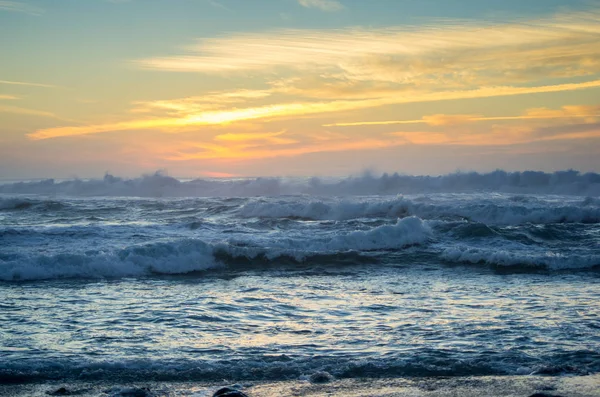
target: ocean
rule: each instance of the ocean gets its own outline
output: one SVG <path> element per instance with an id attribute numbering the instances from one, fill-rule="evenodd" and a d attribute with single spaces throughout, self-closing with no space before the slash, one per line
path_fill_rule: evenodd
<path id="1" fill-rule="evenodd" d="M 48 180 L 0 183 L 0 378 L 0 393 L 15 395 L 20 388 L 63 384 L 74 385 L 98 382 L 104 385 L 156 384 L 246 384 L 248 395 L 258 395 L 251 385 L 278 382 L 344 382 L 387 379 L 474 379 L 481 377 L 564 379 L 582 379 L 600 374 L 600 174 L 565 171 L 553 173 L 497 171 L 489 174 L 459 173 L 436 177 L 367 174 L 348 178 L 276 178 L 178 179 L 159 173 L 131 179 L 108 175 L 100 179 Z"/>

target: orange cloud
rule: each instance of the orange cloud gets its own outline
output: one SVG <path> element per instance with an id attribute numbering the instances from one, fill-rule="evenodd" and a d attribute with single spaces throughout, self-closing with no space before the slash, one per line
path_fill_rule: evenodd
<path id="1" fill-rule="evenodd" d="M 559 109 L 538 108 L 528 109 L 522 115 L 514 116 L 506 116 L 486 117 L 477 115 L 459 114 L 437 114 L 424 116 L 420 119 L 412 120 L 367 121 L 325 124 L 324 126 L 336 126 L 340 127 L 347 126 L 376 125 L 413 124 L 427 124 L 433 126 L 449 126 L 473 122 L 488 121 L 532 120 L 541 119 L 576 119 L 583 118 L 585 122 L 591 123 L 596 121 L 600 116 L 600 106 L 588 106 L 581 105 L 577 106 L 564 106 Z"/>
<path id="2" fill-rule="evenodd" d="M 226 146 L 202 143 L 198 144 L 190 144 L 201 150 L 195 153 L 180 153 L 170 156 L 166 156 L 166 160 L 178 160 L 176 161 L 207 159 L 234 160 L 262 159 L 276 157 L 287 157 L 320 152 L 334 152 L 354 150 L 380 149 L 405 144 L 406 140 L 388 139 L 364 139 L 356 141 L 336 142 L 325 144 L 321 142 L 317 144 L 311 143 L 301 146 L 288 148 L 266 147 L 253 148 L 244 145 L 234 146 Z"/>
<path id="3" fill-rule="evenodd" d="M 400 137 L 413 144 L 422 145 L 436 145 L 440 144 L 451 145 L 476 146 L 499 146 L 523 144 L 535 142 L 579 139 L 600 138 L 600 125 L 596 124 L 590 124 L 587 130 L 579 132 L 578 128 L 572 128 L 572 132 L 567 128 L 561 133 L 543 135 L 544 127 L 540 127 L 535 128 L 520 126 L 504 126 L 498 125 L 492 126 L 489 130 L 484 132 L 478 131 L 473 132 L 465 131 L 458 132 L 454 131 L 434 132 L 397 132 L 389 134 L 395 137 Z M 580 127 L 580 125 L 575 125 L 571 127 Z M 570 127 L 568 125 L 560 127 Z"/>
<path id="4" fill-rule="evenodd" d="M 298 141 L 293 139 L 281 137 L 286 131 L 281 131 L 279 132 L 266 132 L 262 133 L 258 132 L 250 133 L 231 133 L 221 134 L 214 137 L 214 140 L 220 141 L 233 142 L 246 142 L 261 141 L 269 144 L 276 145 L 284 145 L 297 143 Z"/>
<path id="5" fill-rule="evenodd" d="M 481 117 L 476 116 L 472 115 L 463 115 L 459 114 L 455 115 L 437 114 L 436 115 L 424 116 L 423 118 L 423 122 L 429 125 L 434 126 L 443 126 L 456 125 L 470 122 Z"/>
<path id="6" fill-rule="evenodd" d="M 170 130 L 191 126 L 219 125 L 247 120 L 261 120 L 265 121 L 280 118 L 298 117 L 374 107 L 393 104 L 440 101 L 456 99 L 479 98 L 553 92 L 568 91 L 600 87 L 600 80 L 586 82 L 532 87 L 486 87 L 474 90 L 422 93 L 391 95 L 382 98 L 359 100 L 346 100 L 323 102 L 303 102 L 274 104 L 257 107 L 217 111 L 200 112 L 179 117 L 146 119 L 86 126 L 59 127 L 39 130 L 27 136 L 31 139 L 36 140 L 116 131 L 149 129 Z"/>

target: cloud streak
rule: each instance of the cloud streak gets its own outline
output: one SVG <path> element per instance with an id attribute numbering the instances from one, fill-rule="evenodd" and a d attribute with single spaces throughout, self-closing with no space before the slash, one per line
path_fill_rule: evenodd
<path id="1" fill-rule="evenodd" d="M 490 121 L 536 120 L 547 119 L 594 119 L 600 116 L 600 106 L 565 106 L 558 110 L 553 110 L 544 108 L 530 109 L 522 115 L 514 116 L 505 116 L 485 117 L 477 115 L 459 114 L 452 115 L 444 114 L 438 114 L 426 116 L 420 119 L 412 120 L 365 121 L 325 124 L 324 127 L 339 127 L 354 126 L 377 125 L 416 124 L 427 124 L 433 126 L 455 125 L 473 122 Z"/>
<path id="2" fill-rule="evenodd" d="M 404 139 L 406 144 L 423 145 L 446 145 L 469 146 L 511 146 L 525 144 L 534 142 L 538 143 L 552 141 L 580 139 L 596 139 L 600 138 L 600 123 L 579 125 L 562 126 L 562 133 L 551 134 L 545 133 L 547 128 L 540 128 L 522 127 L 512 128 L 504 126 L 495 126 L 489 131 L 481 132 L 459 133 L 455 131 L 431 132 L 427 131 L 417 132 L 397 132 L 389 135 Z"/>
<path id="3" fill-rule="evenodd" d="M 39 130 L 28 135 L 31 140 L 38 140 L 69 136 L 74 136 L 117 131 L 153 129 L 163 130 L 180 129 L 185 127 L 219 125 L 250 120 L 260 120 L 264 121 L 281 118 L 299 117 L 375 107 L 394 104 L 481 98 L 500 96 L 508 96 L 529 94 L 579 90 L 589 88 L 600 87 L 600 79 L 591 82 L 532 87 L 491 87 L 467 91 L 457 91 L 422 93 L 401 93 L 381 98 L 351 101 L 347 100 L 319 102 L 299 102 L 268 105 L 259 107 L 237 108 L 226 110 L 193 112 L 176 117 L 160 118 L 151 118 L 113 123 L 83 126 L 59 127 Z M 167 102 L 161 105 L 168 107 Z"/>
<path id="4" fill-rule="evenodd" d="M 331 12 L 338 11 L 342 10 L 344 7 L 339 1 L 335 0 L 298 0 L 298 3 L 302 6 L 308 8 L 315 8 L 319 9 L 323 11 Z"/>
<path id="5" fill-rule="evenodd" d="M 18 12 L 36 16 L 42 15 L 45 11 L 43 9 L 23 2 L 15 1 L 10 1 L 0 0 L 0 11 Z"/>
<path id="6" fill-rule="evenodd" d="M 406 144 L 405 140 L 392 137 L 388 137 L 384 139 L 370 138 L 322 143 L 324 142 L 306 142 L 301 145 L 297 145 L 292 147 L 272 147 L 265 145 L 250 146 L 246 145 L 224 145 L 208 143 L 190 144 L 190 146 L 199 149 L 194 152 L 187 151 L 164 157 L 165 159 L 173 161 L 208 160 L 245 160 L 262 159 L 278 157 L 290 157 L 313 153 L 381 149 Z"/>
<path id="7" fill-rule="evenodd" d="M 36 83 L 26 82 L 14 81 L 0 80 L 0 84 L 12 85 L 29 86 L 35 87 L 50 88 L 57 88 L 59 87 L 53 85 Z"/>
<path id="8" fill-rule="evenodd" d="M 500 24 L 444 21 L 434 25 L 367 29 L 357 28 L 322 30 L 308 30 L 290 29 L 257 33 L 248 33 L 201 39 L 181 55 L 143 59 L 135 62 L 141 68 L 169 71 L 212 73 L 230 73 L 252 71 L 271 73 L 284 69 L 321 76 L 321 83 L 333 80 L 360 82 L 383 82 L 404 87 L 441 87 L 457 89 L 485 85 L 501 85 L 533 82 L 551 78 L 567 78 L 592 75 L 600 72 L 600 11 L 592 11 Z"/>
<path id="9" fill-rule="evenodd" d="M 0 113 L 8 113 L 34 116 L 51 118 L 66 121 L 71 121 L 63 119 L 51 112 L 37 110 L 13 106 L 0 106 Z"/>

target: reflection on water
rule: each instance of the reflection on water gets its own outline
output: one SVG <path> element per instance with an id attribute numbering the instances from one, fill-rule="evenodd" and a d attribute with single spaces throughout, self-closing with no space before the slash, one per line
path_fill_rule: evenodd
<path id="1" fill-rule="evenodd" d="M 599 371 L 600 332 L 599 279 L 581 274 L 553 276 L 538 274 L 501 276 L 488 271 L 432 266 L 425 269 L 389 266 L 373 273 L 368 265 L 346 268 L 338 273 L 329 271 L 320 275 L 290 270 L 241 272 L 226 278 L 218 274 L 201 277 L 90 282 L 57 281 L 3 285 L 1 290 L 0 335 L 4 370 L 29 363 L 72 365 L 80 372 L 95 368 L 111 369 L 123 367 L 124 373 L 132 361 L 142 361 L 158 374 L 169 372 L 174 365 L 181 376 L 219 362 L 219 368 L 242 376 L 278 377 L 282 366 L 288 367 L 284 375 L 299 375 L 308 368 L 315 370 L 323 366 L 339 376 L 354 376 L 353 368 L 369 373 L 369 368 L 381 371 L 380 375 L 445 373 L 502 374 L 528 373 L 553 367 L 582 371 Z"/>

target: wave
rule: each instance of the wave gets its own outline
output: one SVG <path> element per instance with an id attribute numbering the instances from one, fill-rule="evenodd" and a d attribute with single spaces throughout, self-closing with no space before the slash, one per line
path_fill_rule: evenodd
<path id="1" fill-rule="evenodd" d="M 3 261 L 0 256 L 0 280 L 10 281 L 19 280 L 36 280 L 60 278 L 107 278 L 137 276 L 144 276 L 155 273 L 172 274 L 204 270 L 218 266 L 212 254 L 212 247 L 199 240 L 186 240 L 172 243 L 156 243 L 135 247 L 130 247 L 114 252 L 94 251 L 90 250 L 82 253 L 62 253 L 29 257 L 11 257 Z"/>
<path id="2" fill-rule="evenodd" d="M 92 221 L 100 216 L 110 216 L 135 208 L 148 212 L 145 216 L 153 216 L 176 223 L 187 216 L 191 221 L 191 228 L 197 227 L 199 219 L 216 216 L 237 216 L 243 219 L 253 218 L 303 220 L 325 220 L 344 221 L 358 219 L 391 219 L 414 216 L 429 220 L 465 220 L 493 225 L 575 223 L 600 224 L 600 200 L 592 197 L 575 200 L 571 199 L 557 200 L 554 196 L 544 199 L 534 196 L 488 196 L 480 195 L 472 197 L 407 197 L 401 196 L 391 199 L 383 197 L 328 199 L 311 199 L 304 197 L 288 197 L 280 199 L 244 199 L 231 203 L 221 199 L 157 200 L 148 200 L 106 203 L 99 200 L 84 202 L 91 199 L 73 199 L 66 201 L 15 197 L 0 198 L 0 212 L 55 212 L 68 210 L 70 218 L 76 215 Z"/>
<path id="3" fill-rule="evenodd" d="M 65 278 L 109 278 L 135 276 L 146 276 L 154 274 L 184 274 L 218 268 L 236 262 L 278 263 L 287 261 L 304 262 L 312 260 L 327 259 L 327 263 L 335 263 L 335 257 L 344 261 L 347 254 L 356 259 L 356 254 L 376 250 L 396 250 L 412 245 L 425 243 L 430 237 L 431 230 L 420 218 L 412 217 L 398 220 L 395 224 L 383 225 L 368 230 L 351 232 L 332 237 L 298 238 L 289 238 L 266 241 L 261 246 L 259 239 L 245 240 L 235 239 L 225 242 L 207 242 L 197 239 L 183 239 L 132 246 L 112 251 L 102 250 L 90 250 L 80 253 L 65 253 L 24 257 L 19 255 L 0 255 L 0 280 L 8 281 Z"/>
<path id="4" fill-rule="evenodd" d="M 207 359 L 118 359 L 98 361 L 81 359 L 23 360 L 11 360 L 0 363 L 0 383 L 21 383 L 53 380 L 70 381 L 93 381 L 108 380 L 114 383 L 118 381 L 220 381 L 227 379 L 256 381 L 297 379 L 322 371 L 327 372 L 338 378 L 367 378 L 453 376 L 518 375 L 540 373 L 581 375 L 600 371 L 600 356 L 598 352 L 582 350 L 535 357 L 528 354 L 512 351 L 463 354 L 459 352 L 422 348 L 408 353 L 397 354 L 387 358 L 366 357 L 361 359 L 342 355 L 301 357 L 291 357 L 287 355 L 255 355 L 251 358 Z"/>
<path id="5" fill-rule="evenodd" d="M 559 271 L 564 270 L 583 269 L 600 268 L 600 255 L 596 254 L 582 255 L 573 254 L 567 255 L 562 253 L 544 252 L 527 252 L 504 249 L 491 249 L 461 246 L 455 246 L 457 247 L 447 248 L 442 253 L 440 257 L 447 261 L 474 264 L 484 264 L 502 268 L 523 268 Z"/>
<path id="6" fill-rule="evenodd" d="M 581 203 L 574 203 L 570 205 L 559 205 L 542 201 L 523 206 L 519 200 L 516 204 L 509 200 L 504 200 L 500 203 L 492 202 L 488 199 L 470 200 L 466 203 L 460 202 L 448 203 L 399 197 L 395 199 L 382 201 L 372 199 L 360 201 L 343 200 L 335 202 L 320 200 L 312 200 L 308 202 L 296 201 L 253 201 L 242 206 L 239 211 L 240 216 L 246 218 L 282 218 L 312 220 L 346 220 L 364 218 L 393 218 L 411 216 L 417 216 L 424 219 L 443 219 L 466 220 L 496 225 L 514 225 L 527 223 L 540 224 L 565 223 L 600 223 L 600 205 L 588 198 Z"/>
<path id="7" fill-rule="evenodd" d="M 502 192 L 524 194 L 547 194 L 576 195 L 594 197 L 600 196 L 600 173 L 582 173 L 572 170 L 549 173 L 535 171 L 511 172 L 499 170 L 489 173 L 457 173 L 440 176 L 413 176 L 396 174 L 384 174 L 379 177 L 369 174 L 357 177 L 339 178 L 270 178 L 200 179 L 184 181 L 159 173 L 132 179 L 121 178 L 107 174 L 101 179 L 56 181 L 52 179 L 34 182 L 19 182 L 0 185 L 0 193 L 87 196 L 185 197 L 207 197 L 211 196 L 228 197 L 271 196 L 303 194 L 328 196 L 400 194 L 439 192 Z"/>
<path id="8" fill-rule="evenodd" d="M 54 211 L 66 208 L 65 207 L 65 204 L 60 202 L 56 200 L 42 200 L 26 198 L 18 198 L 13 197 L 9 198 L 0 198 L 0 211 L 11 211 L 28 210 L 32 209 L 46 211 Z"/>

